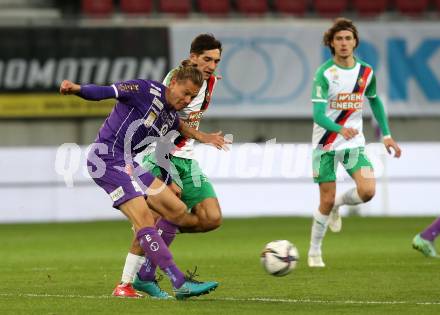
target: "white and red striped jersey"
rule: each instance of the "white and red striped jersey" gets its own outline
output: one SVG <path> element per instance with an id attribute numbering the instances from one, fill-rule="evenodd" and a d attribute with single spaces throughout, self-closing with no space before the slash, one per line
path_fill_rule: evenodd
<path id="1" fill-rule="evenodd" d="M 326 116 L 337 124 L 347 128 L 354 128 L 358 130 L 358 135 L 349 140 L 345 140 L 340 134 L 327 130 L 315 123 L 313 129 L 313 147 L 328 150 L 341 150 L 345 149 L 365 146 L 365 139 L 363 134 L 362 111 L 364 104 L 365 97 L 372 98 L 376 97 L 376 80 L 371 66 L 356 58 L 354 67 L 346 68 L 336 65 L 332 59 L 329 60 L 320 66 L 316 72 L 313 83 L 312 98 L 312 103 L 327 103 Z"/>
<path id="2" fill-rule="evenodd" d="M 211 75 L 210 79 L 205 80 L 198 94 L 189 105 L 178 112 L 179 117 L 187 123 L 191 128 L 199 129 L 200 122 L 210 103 L 211 99 L 217 80 L 216 75 Z M 194 159 L 194 139 L 190 139 L 180 136 L 176 138 L 175 144 L 179 149 L 172 153 L 174 156 L 187 159 Z M 163 81 L 164 85 L 168 86 L 175 68 L 167 74 L 167 75 Z M 155 149 L 156 143 L 152 143 L 148 148 L 147 153 L 151 153 Z"/>

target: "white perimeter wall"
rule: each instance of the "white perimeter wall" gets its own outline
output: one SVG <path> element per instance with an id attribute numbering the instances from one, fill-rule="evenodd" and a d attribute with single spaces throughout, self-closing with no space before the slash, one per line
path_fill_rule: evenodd
<path id="1" fill-rule="evenodd" d="M 318 187 L 311 180 L 311 147 L 307 144 L 249 144 L 234 144 L 230 152 L 220 152 L 211 147 L 201 145 L 197 147 L 197 156 L 203 169 L 211 179 L 216 189 L 225 217 L 237 217 L 291 215 L 310 216 L 318 204 Z M 78 147 L 74 150 L 60 152 L 55 146 L 45 148 L 0 148 L 0 223 L 7 222 L 77 221 L 86 220 L 119 219 L 123 216 L 111 207 L 110 197 L 89 178 L 85 170 L 85 147 Z M 386 155 L 381 144 L 372 144 L 367 147 L 369 156 L 374 165 L 378 179 L 377 192 L 374 200 L 358 209 L 361 215 L 419 216 L 424 215 L 440 215 L 440 206 L 437 199 L 440 194 L 440 143 L 402 143 L 403 154 L 401 159 L 394 159 Z M 353 186 L 352 180 L 346 176 L 341 167 L 338 180 L 338 191 L 340 192 Z M 59 172 L 66 173 L 68 169 L 74 174 L 71 181 L 66 176 L 71 187 L 66 186 L 64 177 L 57 173 L 56 166 Z M 63 157 L 68 156 L 67 161 Z"/>

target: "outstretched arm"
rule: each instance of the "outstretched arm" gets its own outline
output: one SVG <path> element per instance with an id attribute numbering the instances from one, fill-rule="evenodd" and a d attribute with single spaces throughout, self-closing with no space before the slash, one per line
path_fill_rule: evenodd
<path id="1" fill-rule="evenodd" d="M 117 96 L 115 88 L 112 86 L 105 86 L 91 85 L 93 84 L 87 85 L 79 85 L 72 82 L 68 80 L 64 80 L 60 86 L 60 93 L 64 95 L 69 95 L 74 94 L 87 100 L 92 100 L 97 101 L 105 99 L 116 98 Z"/>
<path id="2" fill-rule="evenodd" d="M 182 120 L 180 120 L 178 131 L 185 137 L 194 139 L 202 143 L 210 144 L 214 146 L 218 149 L 226 150 L 227 149 L 226 145 L 233 143 L 229 140 L 224 138 L 221 131 L 214 133 L 208 134 L 190 127 Z"/>

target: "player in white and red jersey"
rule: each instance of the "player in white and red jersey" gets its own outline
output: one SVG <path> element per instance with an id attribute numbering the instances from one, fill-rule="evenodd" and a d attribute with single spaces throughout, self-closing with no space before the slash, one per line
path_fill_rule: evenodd
<path id="1" fill-rule="evenodd" d="M 383 136 L 383 142 L 388 152 L 394 151 L 394 156 L 398 158 L 401 154 L 401 150 L 391 136 L 383 105 L 380 99 L 376 94 L 376 79 L 372 67 L 353 55 L 355 49 L 359 44 L 358 32 L 352 21 L 344 18 L 339 18 L 324 35 L 324 43 L 331 50 L 333 57 L 320 66 L 317 70 L 314 79 L 312 94 L 314 125 L 313 132 L 313 170 L 314 182 L 319 183 L 320 195 L 320 203 L 319 208 L 314 214 L 311 236 L 311 243 L 308 255 L 308 263 L 310 267 L 324 267 L 321 250 L 322 242 L 328 226 L 333 232 L 340 232 L 342 223 L 339 213 L 340 205 L 354 205 L 366 202 L 372 199 L 375 193 L 375 180 L 372 166 L 364 151 L 365 139 L 362 130 L 362 109 L 364 105 L 364 97 L 368 98 L 373 114 L 379 125 Z M 336 169 L 340 162 L 356 183 L 356 187 L 335 198 L 336 190 Z"/>
<path id="2" fill-rule="evenodd" d="M 215 229 L 221 225 L 222 217 L 220 206 L 212 184 L 202 171 L 194 157 L 194 140 L 181 136 L 176 139 L 175 144 L 179 149 L 170 155 L 171 169 L 165 171 L 157 162 L 154 144 L 149 146 L 146 155 L 143 159 L 142 166 L 156 176 L 164 179 L 168 178 L 169 187 L 177 194 L 186 205 L 189 210 L 199 218 L 199 224 L 193 228 L 181 229 L 181 232 L 203 232 Z M 210 103 L 217 80 L 215 71 L 221 59 L 222 45 L 212 34 L 201 34 L 192 41 L 189 58 L 181 63 L 192 65 L 198 68 L 204 76 L 204 82 L 198 94 L 185 109 L 178 112 L 180 119 L 193 128 L 198 129 L 201 120 Z M 156 267 L 149 259 L 145 260 L 143 253 L 135 240 L 127 256 L 120 284 L 115 289 L 112 295 L 119 296 L 137 297 L 136 293 L 132 288 L 145 292 L 153 297 L 166 300 L 170 296 L 155 283 L 155 275 Z M 176 232 L 176 226 L 160 218 L 156 225 L 165 243 L 169 246 L 174 239 Z M 163 81 L 164 85 L 168 86 L 177 68 L 170 71 Z M 154 210 L 154 197 L 146 200 Z"/>

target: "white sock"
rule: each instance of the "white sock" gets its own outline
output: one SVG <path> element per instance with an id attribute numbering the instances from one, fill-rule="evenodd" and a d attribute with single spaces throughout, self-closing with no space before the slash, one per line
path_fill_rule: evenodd
<path id="1" fill-rule="evenodd" d="M 321 214 L 318 209 L 314 214 L 311 232 L 311 239 L 310 248 L 308 254 L 310 256 L 321 256 L 321 245 L 327 229 L 329 216 Z"/>
<path id="2" fill-rule="evenodd" d="M 140 256 L 130 253 L 128 253 L 126 259 L 121 280 L 122 283 L 132 283 L 136 274 L 139 270 L 141 266 L 145 261 L 145 257 L 144 256 Z"/>
<path id="3" fill-rule="evenodd" d="M 356 205 L 364 202 L 361 198 L 360 198 L 356 187 L 351 189 L 350 189 L 335 198 L 335 200 L 334 207 L 338 207 L 342 205 Z"/>

